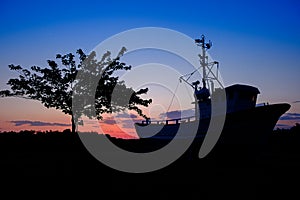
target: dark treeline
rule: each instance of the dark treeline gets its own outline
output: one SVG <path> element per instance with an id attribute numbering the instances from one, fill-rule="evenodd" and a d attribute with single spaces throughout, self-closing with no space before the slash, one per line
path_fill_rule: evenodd
<path id="1" fill-rule="evenodd" d="M 66 129 L 63 131 L 43 131 L 25 130 L 17 132 L 11 131 L 6 131 L 0 132 L 0 155 L 20 152 L 28 152 L 32 153 L 41 152 L 84 152 L 88 153 L 77 134 L 72 133 L 71 129 Z M 289 154 L 294 153 L 292 154 L 298 153 L 297 149 L 300 148 L 300 124 L 297 124 L 289 129 L 282 129 L 278 128 L 273 131 L 268 141 L 261 146 L 237 146 L 227 145 L 226 149 L 231 149 L 240 148 L 238 149 L 247 148 L 250 152 L 250 154 L 256 154 L 260 151 L 270 153 L 270 151 L 274 151 L 278 153 L 282 153 L 288 150 L 294 150 L 294 152 L 288 152 Z M 108 135 L 98 134 L 94 132 L 89 132 L 87 133 L 83 133 L 99 139 L 107 137 L 115 144 L 124 149 L 135 152 L 149 152 L 161 148 L 168 143 L 168 141 L 151 139 L 127 139 L 115 138 Z M 190 153 L 184 158 L 193 159 L 197 159 L 197 152 L 198 152 L 202 142 L 195 140 L 187 153 Z M 223 148 L 221 152 L 224 152 L 224 145 L 218 143 L 214 149 Z M 210 154 L 214 155 L 214 151 Z M 236 151 L 237 154 L 240 151 Z M 191 157 L 191 152 L 193 153 Z"/>
<path id="2" fill-rule="evenodd" d="M 272 136 L 277 138 L 278 137 L 286 138 L 291 139 L 297 139 L 292 141 L 297 142 L 300 138 L 300 124 L 298 123 L 297 122 L 294 126 L 289 129 L 282 129 L 278 128 L 274 130 Z"/>
<path id="3" fill-rule="evenodd" d="M 63 136 L 68 136 L 72 137 L 72 133 L 70 129 L 66 129 L 62 131 L 54 131 L 50 130 L 44 131 L 26 130 L 22 130 L 18 132 L 14 131 L 0 131 L 0 137 L 6 137 L 10 135 L 16 137 L 16 136 L 21 137 L 27 137 L 25 136 L 32 137 L 32 139 L 34 135 L 36 137 L 55 136 L 60 136 L 65 137 Z M 273 129 L 272 137 L 276 138 L 279 137 L 286 138 L 284 137 L 290 138 L 294 137 L 292 138 L 300 137 L 300 124 L 298 123 L 297 122 L 294 126 L 288 129 L 289 128 L 278 128 L 274 130 Z M 89 132 L 89 134 L 98 134 L 95 132 Z M 109 135 L 105 135 L 105 136 L 110 137 Z M 100 136 L 102 135 L 100 134 L 99 134 Z"/>
<path id="4" fill-rule="evenodd" d="M 42 146 L 41 147 L 47 143 L 50 145 L 54 144 L 53 148 L 66 148 L 68 147 L 63 145 L 72 145 L 77 148 L 82 147 L 83 146 L 77 134 L 73 134 L 70 129 L 66 129 L 63 131 L 43 131 L 27 130 L 23 130 L 18 132 L 12 131 L 0 131 L 0 149 L 6 148 L 11 149 L 13 144 L 19 144 L 15 148 L 17 149 L 21 146 L 28 146 L 28 148 L 34 148 L 38 146 Z M 278 128 L 273 131 L 266 145 L 285 145 L 292 146 L 298 144 L 300 145 L 300 124 L 297 123 L 292 127 L 288 129 L 281 128 L 283 129 Z M 156 147 L 159 148 L 167 144 L 167 142 L 163 143 L 156 140 L 152 139 L 124 139 L 111 137 L 110 135 L 98 134 L 95 132 L 88 132 L 83 134 L 93 135 L 97 135 L 99 138 L 103 137 L 107 137 L 114 143 L 118 145 L 123 145 L 123 148 L 127 148 L 126 144 L 136 143 L 133 145 L 138 145 L 138 143 L 144 144 L 148 141 L 151 141 L 153 143 L 162 143 Z M 35 150 L 40 150 L 36 148 Z"/>
<path id="5" fill-rule="evenodd" d="M 20 159 L 26 163 L 33 159 L 37 166 L 41 164 L 40 160 L 45 160 L 49 159 L 58 164 L 57 170 L 61 164 L 70 164 L 74 162 L 79 162 L 89 160 L 98 163 L 94 166 L 98 166 L 99 162 L 91 156 L 84 146 L 78 135 L 73 133 L 69 128 L 63 131 L 43 131 L 26 130 L 18 132 L 8 131 L 10 132 L 0 132 L 0 155 L 3 161 L 7 161 L 3 166 L 12 164 Z M 258 160 L 265 162 L 266 160 L 287 159 L 291 158 L 296 161 L 294 158 L 300 159 L 300 125 L 298 124 L 289 129 L 275 129 L 267 142 L 259 146 L 255 145 L 250 146 L 240 145 L 226 145 L 218 143 L 205 159 L 216 161 L 225 160 L 244 161 L 251 162 L 252 165 L 254 160 Z M 169 142 L 165 140 L 145 139 L 125 139 L 115 138 L 108 135 L 98 134 L 94 132 L 84 133 L 85 134 L 100 139 L 107 137 L 116 145 L 126 150 L 134 152 L 149 152 L 161 148 Z M 191 146 L 179 160 L 183 163 L 188 162 L 199 162 L 198 153 L 202 142 L 195 139 Z M 23 165 L 14 165 L 19 169 Z M 24 159 L 28 156 L 28 160 Z"/>

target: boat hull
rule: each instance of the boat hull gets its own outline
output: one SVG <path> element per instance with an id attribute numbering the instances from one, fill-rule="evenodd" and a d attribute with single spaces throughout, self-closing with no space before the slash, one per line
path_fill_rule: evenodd
<path id="1" fill-rule="evenodd" d="M 266 142 L 280 117 L 290 108 L 290 104 L 283 103 L 281 104 L 275 104 L 262 106 L 227 114 L 221 135 L 218 142 L 229 144 L 257 144 Z M 178 132 L 178 131 L 185 134 L 181 134 L 176 138 L 188 138 L 186 137 L 204 138 L 210 124 L 210 118 L 194 121 L 181 123 L 169 124 L 148 124 L 136 123 L 135 126 L 137 134 L 141 138 L 146 138 L 165 139 L 169 140 L 173 139 Z"/>

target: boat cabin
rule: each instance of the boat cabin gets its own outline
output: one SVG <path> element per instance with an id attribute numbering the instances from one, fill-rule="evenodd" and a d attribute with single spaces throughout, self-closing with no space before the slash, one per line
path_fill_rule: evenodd
<path id="1" fill-rule="evenodd" d="M 260 92 L 259 91 L 256 87 L 246 85 L 236 84 L 225 88 L 226 93 L 227 113 L 228 113 L 249 109 L 254 108 L 256 105 L 257 96 Z M 209 93 L 209 90 L 205 88 L 201 88 L 200 90 L 195 90 L 195 96 L 197 97 L 200 113 L 200 118 L 206 118 L 210 117 L 211 113 L 211 101 Z M 214 93 L 216 101 L 216 107 L 218 103 L 218 101 L 223 98 L 218 98 L 218 93 L 223 89 L 216 89 Z"/>
<path id="2" fill-rule="evenodd" d="M 256 106 L 257 96 L 260 92 L 259 92 L 258 88 L 252 86 L 236 84 L 225 88 L 226 92 L 227 106 L 227 113 L 234 112 L 247 109 L 253 108 Z"/>

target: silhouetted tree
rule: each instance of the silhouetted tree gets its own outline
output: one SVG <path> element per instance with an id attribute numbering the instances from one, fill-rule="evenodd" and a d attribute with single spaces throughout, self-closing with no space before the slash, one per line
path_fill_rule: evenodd
<path id="1" fill-rule="evenodd" d="M 24 68 L 19 65 L 9 65 L 9 69 L 19 72 L 19 77 L 10 79 L 7 83 L 12 90 L 6 90 L 0 91 L 0 97 L 12 96 L 38 100 L 47 108 L 54 108 L 62 111 L 62 112 L 71 116 L 72 126 L 72 132 L 74 133 L 76 129 L 76 125 L 79 118 L 84 115 L 90 118 L 95 117 L 102 119 L 102 113 L 110 113 L 127 109 L 136 111 L 141 116 L 146 117 L 138 106 L 147 106 L 153 101 L 150 99 L 142 99 L 139 95 L 147 93 L 148 88 L 142 89 L 135 91 L 131 88 L 126 87 L 124 81 L 119 81 L 119 77 L 114 74 L 116 71 L 125 70 L 129 70 L 132 68 L 119 60 L 124 53 L 127 50 L 123 47 L 116 58 L 112 59 L 110 52 L 105 53 L 99 61 L 94 51 L 87 56 L 80 48 L 75 55 L 71 53 L 64 55 L 57 54 L 56 59 L 60 62 L 60 67 L 57 62 L 52 60 L 48 60 L 48 66 L 44 68 L 33 66 L 29 69 Z M 72 111 L 72 97 L 76 96 L 77 101 L 76 106 L 80 105 L 82 109 L 76 109 L 77 114 Z M 118 92 L 117 98 L 112 98 L 113 90 Z M 92 87 L 96 87 L 94 91 Z"/>

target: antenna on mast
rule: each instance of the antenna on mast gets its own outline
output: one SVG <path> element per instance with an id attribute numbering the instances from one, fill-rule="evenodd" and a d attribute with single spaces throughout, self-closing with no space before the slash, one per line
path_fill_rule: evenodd
<path id="1" fill-rule="evenodd" d="M 219 80 L 218 73 L 219 63 L 216 61 L 210 62 L 209 64 L 208 60 L 208 56 L 206 55 L 206 51 L 212 47 L 212 42 L 209 40 L 207 43 L 205 40 L 205 36 L 203 35 L 201 35 L 201 39 L 195 39 L 195 44 L 196 42 L 197 46 L 201 47 L 202 53 L 198 55 L 200 59 L 200 67 L 202 67 L 202 80 L 203 88 L 206 88 L 212 80 L 216 80 L 220 85 L 223 89 L 223 86 Z M 216 76 L 212 71 L 212 69 L 215 64 L 217 65 L 217 71 Z M 214 89 L 212 86 L 211 90 L 212 93 Z"/>
<path id="2" fill-rule="evenodd" d="M 209 40 L 207 43 L 205 40 L 205 36 L 203 35 L 202 34 L 200 39 L 195 39 L 195 42 L 197 46 L 201 47 L 202 52 L 198 55 L 200 59 L 200 67 L 195 70 L 192 72 L 184 75 L 179 78 L 179 82 L 183 81 L 192 87 L 195 91 L 195 92 L 199 91 L 197 86 L 201 83 L 199 81 L 197 82 L 192 83 L 188 82 L 192 75 L 201 68 L 202 68 L 202 82 L 203 88 L 202 86 L 203 91 L 205 91 L 211 94 L 213 93 L 215 89 L 214 90 L 215 85 L 213 81 L 217 82 L 221 88 L 224 88 L 222 83 L 220 82 L 219 77 L 219 71 L 218 73 L 219 67 L 219 62 L 217 61 L 209 61 L 209 57 L 206 55 L 206 51 L 212 47 L 212 42 Z"/>
<path id="3" fill-rule="evenodd" d="M 195 44 L 196 42 L 197 46 L 200 46 L 202 50 L 202 55 L 199 54 L 201 67 L 203 68 L 203 72 L 202 76 L 203 76 L 202 80 L 203 88 L 206 88 L 207 75 L 206 68 L 208 65 L 207 60 L 206 62 L 207 57 L 206 54 L 206 50 L 211 48 L 212 46 L 212 41 L 211 43 L 210 39 L 208 43 L 205 42 L 205 36 L 203 35 L 201 35 L 201 39 L 195 39 Z"/>
<path id="4" fill-rule="evenodd" d="M 202 33 L 201 38 L 202 39 L 195 39 L 195 43 L 199 46 L 201 46 L 203 48 L 210 49 L 212 46 L 212 41 L 211 43 L 210 39 L 208 43 L 205 42 L 205 37 Z"/>

